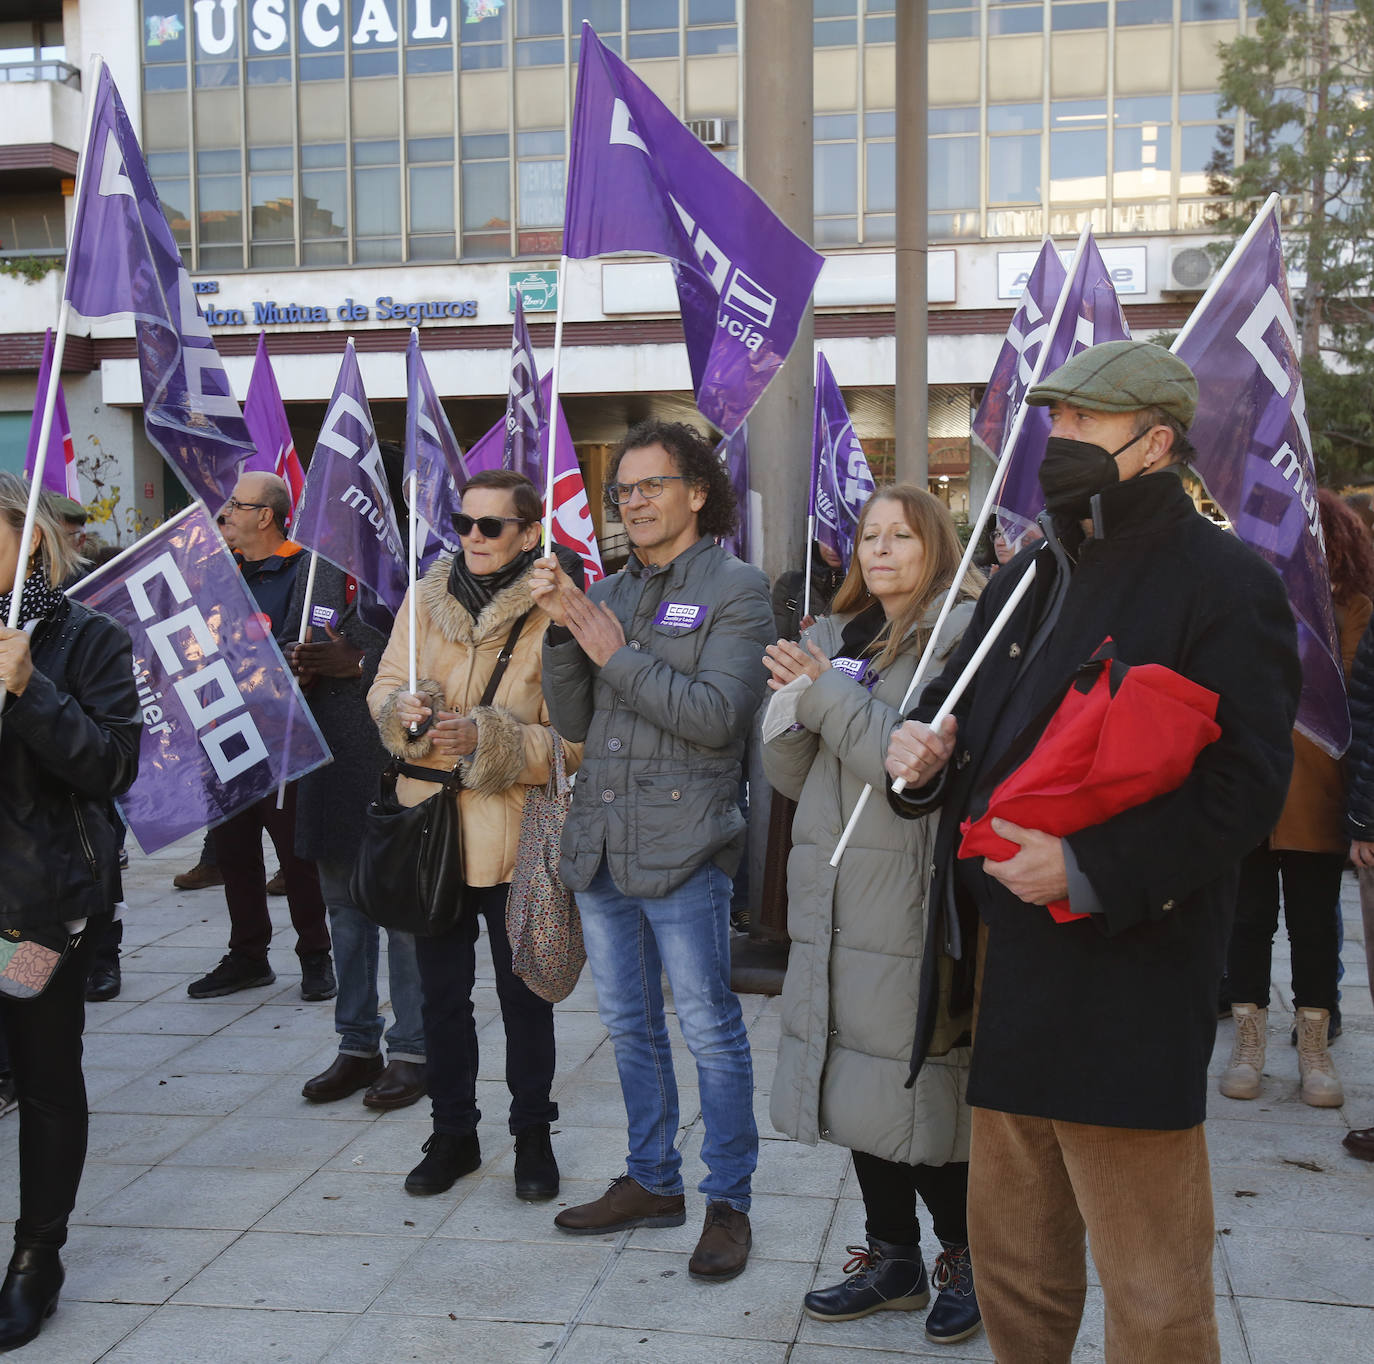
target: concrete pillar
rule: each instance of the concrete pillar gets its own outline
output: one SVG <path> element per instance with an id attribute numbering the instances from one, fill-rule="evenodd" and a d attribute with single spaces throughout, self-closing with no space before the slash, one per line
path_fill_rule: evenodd
<path id="1" fill-rule="evenodd" d="M 927 0 L 903 0 L 897 7 L 897 143 L 896 309 L 895 468 L 897 478 L 926 488 L 928 473 L 927 314 Z"/>
<path id="2" fill-rule="evenodd" d="M 743 172 L 749 183 L 792 230 L 809 243 L 813 237 L 812 28 L 809 5 L 801 15 L 795 0 L 744 0 Z M 805 527 L 813 404 L 814 328 L 809 308 L 791 354 L 749 417 L 751 483 L 762 499 L 762 566 L 771 583 L 784 571 L 807 563 Z M 784 897 L 770 893 L 773 912 L 764 916 L 764 874 L 771 796 L 754 743 L 749 775 L 751 792 L 749 854 L 751 916 L 756 953 L 736 954 L 736 988 L 778 992 L 785 956 L 785 920 L 779 911 Z M 770 950 L 759 938 L 772 940 Z"/>

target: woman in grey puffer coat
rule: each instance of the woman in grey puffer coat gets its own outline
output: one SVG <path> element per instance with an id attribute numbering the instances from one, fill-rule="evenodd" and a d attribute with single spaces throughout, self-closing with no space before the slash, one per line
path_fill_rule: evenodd
<path id="1" fill-rule="evenodd" d="M 944 1249 L 934 1267 L 939 1298 L 926 1319 L 927 1336 L 942 1343 L 964 1339 L 979 1328 L 965 1221 L 969 1112 L 963 1100 L 969 1048 L 937 1030 L 936 1054 L 906 1088 L 917 1008 L 933 824 L 901 820 L 881 798 L 870 800 L 838 868 L 828 865 L 838 838 L 866 783 L 883 791 L 883 756 L 904 695 L 959 564 L 960 548 L 951 517 L 942 502 L 909 484 L 879 488 L 861 512 L 849 573 L 826 616 L 797 645 L 781 640 L 766 652 L 774 695 L 764 722 L 764 768 L 773 787 L 798 802 L 788 874 L 790 954 L 782 1002 L 782 1034 L 771 1102 L 772 1123 L 795 1139 L 813 1144 L 820 1138 L 851 1148 L 865 1202 L 868 1247 L 852 1246 L 847 1281 L 806 1294 L 806 1312 L 821 1320 L 850 1320 L 880 1310 L 916 1310 L 930 1301 L 916 1218 L 917 1194 L 929 1209 Z M 941 633 L 939 657 L 957 645 L 982 584 L 968 580 Z"/>

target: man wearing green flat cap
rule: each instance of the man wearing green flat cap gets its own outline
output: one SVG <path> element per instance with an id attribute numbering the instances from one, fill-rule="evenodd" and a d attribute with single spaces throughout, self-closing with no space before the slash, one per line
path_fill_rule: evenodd
<path id="1" fill-rule="evenodd" d="M 1085 1242 L 1089 1240 L 1105 1298 L 1105 1358 L 1143 1364 L 1219 1361 L 1212 1267 L 1214 1228 L 1204 1121 L 1217 1006 L 1240 861 L 1274 826 L 1287 790 L 1300 677 L 1292 616 L 1279 578 L 1259 556 L 1198 513 L 1178 473 L 1198 399 L 1197 380 L 1180 359 L 1153 344 L 1120 340 L 1084 350 L 1030 391 L 1027 402 L 1050 407 L 1051 431 L 1040 472 L 1044 540 L 1010 560 L 983 594 L 959 648 L 891 739 L 886 769 L 908 787 L 892 804 L 911 818 L 940 809 L 915 1053 L 973 1041 L 967 1100 L 973 1109 L 969 1204 L 970 1249 L 984 1323 L 999 1364 L 1068 1364 L 1086 1294 Z M 961 821 L 980 819 L 997 784 L 1030 754 L 1081 667 L 1108 639 L 1125 665 L 1158 664 L 1217 694 L 1220 736 L 1202 749 L 1179 787 L 1062 837 L 994 818 L 993 830 L 1018 850 L 1007 859 L 957 858 Z M 1024 574 L 1036 576 L 939 734 L 928 724 Z M 1130 744 L 1148 756 L 1165 738 L 1142 725 Z M 1076 918 L 1055 917 L 1044 906 L 1065 900 Z"/>

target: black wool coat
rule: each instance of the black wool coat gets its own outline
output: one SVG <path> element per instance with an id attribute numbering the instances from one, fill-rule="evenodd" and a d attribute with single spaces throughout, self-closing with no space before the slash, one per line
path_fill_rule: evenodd
<path id="1" fill-rule="evenodd" d="M 1239 861 L 1271 830 L 1283 805 L 1292 763 L 1291 729 L 1301 688 L 1295 629 L 1283 585 L 1257 554 L 1197 513 L 1178 476 L 1165 471 L 1116 485 L 1093 499 L 1094 535 L 1076 549 L 1076 564 L 1057 539 L 1026 550 L 995 576 L 944 673 L 924 690 L 914 718 L 930 720 L 1022 574 L 1036 563 L 1036 580 L 955 711 L 959 726 L 954 759 L 935 782 L 893 803 L 908 816 L 941 807 L 912 1072 L 918 1071 L 940 1009 L 957 1017 L 971 1011 L 978 922 L 988 930 L 968 1095 L 970 1104 L 1023 1115 L 1129 1128 L 1184 1129 L 1203 1122 L 1218 995 L 1233 912 Z M 1068 848 L 1096 894 L 1099 910 L 1089 918 L 1059 925 L 1043 907 L 1023 903 L 982 870 L 981 859 L 955 864 L 961 821 L 984 811 L 1006 749 L 1045 722 L 1076 671 L 1109 635 L 1126 665 L 1161 664 L 1218 693 L 1221 737 L 1202 752 L 1181 788 L 1067 837 Z"/>
<path id="2" fill-rule="evenodd" d="M 381 773 L 389 758 L 366 703 L 388 637 L 364 622 L 347 599 L 345 574 L 322 557 L 318 559 L 312 604 L 332 608 L 338 613 L 333 628 L 364 653 L 363 667 L 357 678 L 318 677 L 304 695 L 333 756 L 333 761 L 307 774 L 297 783 L 296 853 L 305 860 L 352 863 L 362 839 L 365 809 L 378 792 Z M 283 650 L 298 638 L 309 565 L 297 574 L 294 592 L 282 625 Z M 324 630 L 316 626 L 311 638 L 317 642 L 327 637 Z"/>
<path id="3" fill-rule="evenodd" d="M 1370 621 L 1360 640 L 1348 685 L 1348 691 L 1352 736 L 1345 758 L 1346 778 L 1347 832 L 1352 840 L 1365 842 L 1374 841 L 1374 620 Z"/>

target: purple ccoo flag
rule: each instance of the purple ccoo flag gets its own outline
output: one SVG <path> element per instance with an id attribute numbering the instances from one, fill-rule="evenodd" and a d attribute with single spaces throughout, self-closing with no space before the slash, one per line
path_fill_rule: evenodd
<path id="1" fill-rule="evenodd" d="M 822 257 L 790 230 L 743 180 L 730 171 L 584 23 L 578 71 L 564 223 L 564 253 L 577 259 L 625 250 L 658 253 L 673 262 L 697 409 L 726 435 L 736 431 L 791 350 L 822 264 Z"/>
<path id="2" fill-rule="evenodd" d="M 1028 279 L 972 425 L 972 440 L 995 464 L 999 459 L 1016 410 L 1022 403 L 1036 360 L 1048 334 L 1049 320 L 1067 277 L 1057 249 L 1051 240 L 1046 239 Z"/>
<path id="3" fill-rule="evenodd" d="M 1189 320 L 1173 349 L 1193 369 L 1199 383 L 1199 406 L 1188 437 L 1196 452 L 1189 462 L 1232 523 L 1235 533 L 1269 562 L 1283 577 L 1296 621 L 1304 681 L 1296 728 L 1333 756 L 1341 756 L 1350 740 L 1350 721 L 1317 500 L 1314 462 L 1276 211 L 1266 207 Z"/>
<path id="4" fill-rule="evenodd" d="M 1129 339 L 1130 334 L 1108 270 L 1089 230 L 1072 275 L 1065 282 L 1059 296 L 1063 300 L 1054 331 L 1040 342 L 1046 351 L 1040 373 L 1042 379 L 1087 347 L 1115 340 Z M 994 509 L 1008 543 L 1017 542 L 1032 525 L 1045 503 L 1037 478 L 1050 428 L 1050 416 L 1046 407 L 1028 407 L 1014 449 L 1005 466 Z M 1016 411 L 1013 406 L 1006 417 L 1007 435 Z M 1020 396 L 1024 398 L 1024 384 L 1028 382 L 1033 362 L 1027 369 Z"/>
<path id="5" fill-rule="evenodd" d="M 847 571 L 853 548 L 853 538 L 860 511 L 876 487 L 865 454 L 854 430 L 843 396 L 823 353 L 817 352 L 810 512 L 815 521 L 814 538 L 838 553 Z"/>
<path id="6" fill-rule="evenodd" d="M 66 296 L 73 310 L 92 321 L 131 313 L 135 319 L 147 434 L 191 492 L 216 513 L 231 494 L 240 466 L 254 446 L 162 209 L 126 113 L 107 68 L 102 63 L 95 92 L 89 142 L 83 152 L 82 179 L 67 266 Z"/>
<path id="7" fill-rule="evenodd" d="M 744 562 L 751 562 L 752 536 L 752 511 L 747 429 L 746 422 L 732 435 L 724 437 L 717 447 L 717 456 L 726 464 L 738 509 L 739 523 L 735 533 L 722 539 L 722 546 Z"/>
<path id="8" fill-rule="evenodd" d="M 309 468 L 292 538 L 318 553 L 371 590 L 392 616 L 399 609 L 408 585 L 408 568 L 370 410 L 351 336 Z"/>
<path id="9" fill-rule="evenodd" d="M 416 474 L 415 511 L 425 530 L 425 539 L 417 543 L 417 561 L 422 574 L 442 552 L 457 553 L 461 548 L 451 517 L 462 510 L 459 489 L 469 478 L 468 468 L 427 370 L 420 349 L 418 329 L 412 328 L 407 353 L 407 399 L 404 473 L 406 496 L 410 497 L 411 475 Z"/>
<path id="10" fill-rule="evenodd" d="M 204 827 L 217 825 L 275 789 L 281 781 L 293 780 L 329 761 L 331 756 L 234 561 L 205 508 L 196 502 L 110 563 L 82 580 L 71 592 L 75 598 L 114 617 L 130 633 L 136 681 L 143 716 L 138 779 L 118 803 L 141 848 L 148 854 Z"/>
<path id="11" fill-rule="evenodd" d="M 81 502 L 73 438 L 63 392 L 59 376 L 49 437 L 47 458 L 44 463 L 42 485 L 50 491 Z M 43 414 L 54 352 L 53 332 L 49 327 L 46 332 L 44 348 L 38 376 L 35 405 L 33 410 L 24 470 L 26 478 L 31 480 L 36 466 Z"/>
<path id="12" fill-rule="evenodd" d="M 291 513 L 287 521 L 288 529 L 294 526 L 294 517 L 304 486 L 304 476 L 268 352 L 265 332 L 260 332 L 254 366 L 244 407 L 244 418 L 256 448 L 254 454 L 243 464 L 243 471 L 262 471 L 276 474 L 287 483 L 291 500 Z"/>
<path id="13" fill-rule="evenodd" d="M 543 487 L 547 472 L 540 454 L 541 432 L 547 424 L 547 413 L 538 380 L 537 369 L 523 310 L 523 291 L 517 289 L 512 339 L 511 362 L 502 467 L 524 473 L 538 489 Z"/>

